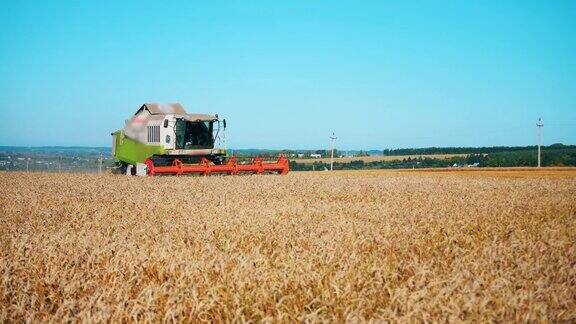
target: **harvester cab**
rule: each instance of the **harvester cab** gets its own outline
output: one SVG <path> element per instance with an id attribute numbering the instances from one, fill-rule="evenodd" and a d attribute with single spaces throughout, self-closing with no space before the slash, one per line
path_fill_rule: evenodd
<path id="1" fill-rule="evenodd" d="M 253 159 L 251 164 L 240 164 L 235 157 L 228 157 L 226 149 L 226 120 L 220 120 L 217 114 L 213 115 L 205 114 L 188 114 L 180 104 L 147 104 L 141 106 L 131 118 L 127 120 L 124 128 L 113 133 L 112 153 L 117 163 L 119 172 L 127 174 L 138 175 L 172 174 L 179 175 L 187 173 L 209 175 L 214 173 L 237 174 L 241 172 L 261 173 L 266 172 L 274 172 L 285 175 L 288 171 L 288 160 L 282 156 L 274 163 L 264 163 L 261 158 L 257 157 Z"/>

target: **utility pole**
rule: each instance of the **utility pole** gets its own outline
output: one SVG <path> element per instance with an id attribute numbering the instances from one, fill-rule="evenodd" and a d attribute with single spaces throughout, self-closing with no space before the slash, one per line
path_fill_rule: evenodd
<path id="1" fill-rule="evenodd" d="M 30 147 L 27 148 L 26 161 L 26 170 L 27 174 L 29 172 L 29 168 L 30 154 Z"/>
<path id="2" fill-rule="evenodd" d="M 542 128 L 544 125 L 541 118 L 539 118 L 537 124 L 536 123 L 537 128 L 538 138 L 538 158 L 537 156 L 538 164 L 538 168 L 542 167 L 541 166 L 541 138 Z"/>
<path id="3" fill-rule="evenodd" d="M 331 141 L 331 158 L 330 171 L 333 171 L 334 155 L 334 143 L 337 138 L 333 132 L 332 136 L 330 137 Z"/>
<path id="4" fill-rule="evenodd" d="M 102 153 L 100 153 L 100 155 L 98 159 L 98 174 L 101 174 L 102 172 L 102 161 L 103 163 Z"/>

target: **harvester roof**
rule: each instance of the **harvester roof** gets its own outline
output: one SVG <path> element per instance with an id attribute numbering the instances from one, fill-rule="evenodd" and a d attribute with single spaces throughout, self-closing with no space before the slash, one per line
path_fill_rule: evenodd
<path id="1" fill-rule="evenodd" d="M 146 103 L 134 114 L 137 115 L 143 111 L 148 111 L 150 115 L 154 116 L 173 115 L 177 115 L 191 121 L 210 121 L 218 119 L 215 115 L 203 114 L 188 114 L 182 105 L 178 103 L 165 104 L 151 103 Z"/>
<path id="2" fill-rule="evenodd" d="M 145 103 L 139 110 L 137 113 L 143 110 L 147 110 L 153 115 L 158 115 L 175 114 L 182 115 L 187 113 L 184 108 L 181 104 L 177 103 L 166 104 L 150 103 Z"/>

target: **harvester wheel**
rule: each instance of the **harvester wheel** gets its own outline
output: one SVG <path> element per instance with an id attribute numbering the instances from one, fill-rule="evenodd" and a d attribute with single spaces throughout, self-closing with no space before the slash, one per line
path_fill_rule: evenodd
<path id="1" fill-rule="evenodd" d="M 126 175 L 128 170 L 129 164 L 128 164 L 124 162 L 117 162 L 115 168 L 111 169 L 113 174 Z M 133 173 L 134 176 L 135 174 L 135 168 L 132 168 Z"/>

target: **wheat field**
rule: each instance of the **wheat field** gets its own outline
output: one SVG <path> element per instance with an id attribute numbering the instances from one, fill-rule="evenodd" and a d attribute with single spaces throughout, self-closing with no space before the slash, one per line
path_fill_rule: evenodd
<path id="1" fill-rule="evenodd" d="M 286 176 L 188 177 L 162 177 L 148 178 L 78 174 L 0 173 L 0 322 L 73 321 L 260 321 L 353 322 L 375 320 L 424 321 L 576 321 L 576 172 L 559 170 L 546 173 L 519 172 L 512 176 L 497 176 L 497 171 L 471 176 L 472 172 L 343 172 L 291 173 Z"/>

